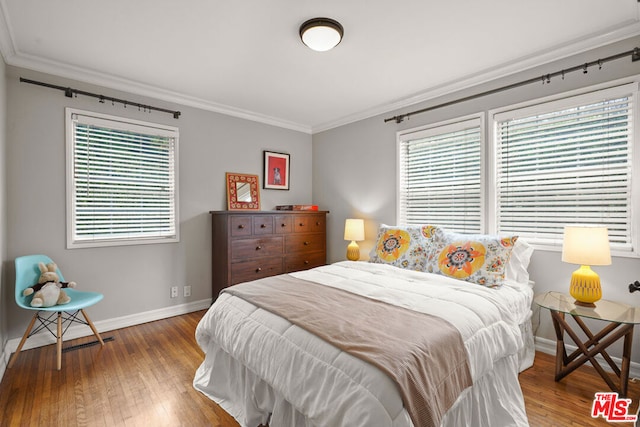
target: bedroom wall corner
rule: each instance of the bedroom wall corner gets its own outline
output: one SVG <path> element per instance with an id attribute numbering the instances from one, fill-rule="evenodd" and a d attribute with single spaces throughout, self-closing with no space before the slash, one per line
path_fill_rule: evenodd
<path id="1" fill-rule="evenodd" d="M 327 256 L 329 263 L 345 260 L 348 242 L 343 239 L 345 218 L 361 218 L 365 220 L 365 241 L 359 242 L 361 260 L 366 260 L 376 235 L 379 222 L 394 223 L 396 215 L 396 187 L 395 164 L 396 160 L 395 129 L 376 117 L 350 124 L 313 135 L 313 189 L 314 203 L 331 212 L 328 217 L 327 236 Z"/>
<path id="2" fill-rule="evenodd" d="M 6 255 L 6 165 L 7 125 L 7 110 L 8 106 L 6 86 L 6 64 L 0 54 L 0 380 L 2 379 L 8 360 L 8 354 L 5 354 L 8 340 L 7 327 L 7 309 L 13 299 L 11 297 L 12 287 L 8 285 L 6 270 L 5 265 L 7 264 Z"/>

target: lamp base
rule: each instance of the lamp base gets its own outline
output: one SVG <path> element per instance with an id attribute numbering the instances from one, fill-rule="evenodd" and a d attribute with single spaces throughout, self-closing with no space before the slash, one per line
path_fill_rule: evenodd
<path id="1" fill-rule="evenodd" d="M 570 285 L 570 293 L 576 300 L 576 304 L 579 305 L 589 307 L 595 307 L 594 303 L 602 298 L 602 292 L 599 275 L 592 270 L 589 266 L 583 264 L 580 268 L 573 272 Z"/>
<path id="2" fill-rule="evenodd" d="M 358 261 L 360 258 L 360 254 L 359 247 L 355 241 L 351 241 L 347 248 L 347 259 L 353 261 Z"/>
<path id="3" fill-rule="evenodd" d="M 575 299 L 574 304 L 579 306 L 591 308 L 595 308 L 597 306 L 593 303 L 589 303 L 583 302 L 576 300 Z"/>

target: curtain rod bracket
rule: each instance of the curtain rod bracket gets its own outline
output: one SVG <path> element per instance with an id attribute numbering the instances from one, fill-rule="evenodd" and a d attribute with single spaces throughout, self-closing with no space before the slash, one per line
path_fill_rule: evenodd
<path id="1" fill-rule="evenodd" d="M 640 48 L 636 48 L 633 50 L 632 57 L 632 61 L 634 62 L 640 60 Z"/>

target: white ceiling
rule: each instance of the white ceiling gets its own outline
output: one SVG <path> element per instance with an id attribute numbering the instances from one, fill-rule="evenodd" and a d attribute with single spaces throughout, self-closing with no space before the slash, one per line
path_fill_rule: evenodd
<path id="1" fill-rule="evenodd" d="M 6 63 L 108 87 L 312 133 L 409 105 L 466 85 L 483 82 L 575 53 L 640 34 L 640 10 L 638 0 L 461 0 L 455 1 L 389 0 L 183 0 L 0 0 L 0 49 Z M 333 50 L 325 53 L 311 51 L 300 42 L 297 28 L 307 19 L 320 16 L 336 19 L 345 27 L 344 40 Z"/>

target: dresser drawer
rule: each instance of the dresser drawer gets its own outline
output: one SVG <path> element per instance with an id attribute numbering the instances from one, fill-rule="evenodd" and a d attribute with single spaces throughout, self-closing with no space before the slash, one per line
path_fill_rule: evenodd
<path id="1" fill-rule="evenodd" d="M 284 273 L 282 257 L 278 257 L 265 258 L 245 261 L 232 262 L 231 266 L 231 284 L 235 284 L 280 274 Z"/>
<path id="2" fill-rule="evenodd" d="M 287 234 L 293 232 L 293 218 L 290 214 L 286 216 L 276 216 L 274 220 L 275 221 L 274 228 L 274 232 L 277 234 Z"/>
<path id="3" fill-rule="evenodd" d="M 283 248 L 284 240 L 280 235 L 275 237 L 269 237 L 250 239 L 243 239 L 233 240 L 231 243 L 231 257 L 232 261 L 262 257 L 277 256 L 281 256 L 284 252 Z"/>
<path id="4" fill-rule="evenodd" d="M 253 231 L 254 235 L 264 235 L 273 234 L 274 227 L 273 218 L 272 216 L 257 216 L 253 218 Z"/>
<path id="5" fill-rule="evenodd" d="M 298 271 L 326 264 L 326 219 L 327 211 L 211 211 L 212 223 L 212 295 L 215 300 L 221 290 L 233 284 L 281 274 L 287 271 Z"/>
<path id="6" fill-rule="evenodd" d="M 326 227 L 326 217 L 323 215 L 301 215 L 294 217 L 294 232 L 324 232 Z"/>
<path id="7" fill-rule="evenodd" d="M 293 234 L 285 236 L 285 252 L 288 254 L 302 252 L 310 252 L 325 251 L 325 235 L 314 233 L 316 234 Z"/>
<path id="8" fill-rule="evenodd" d="M 285 258 L 285 273 L 296 271 L 309 269 L 315 267 L 321 266 L 326 264 L 326 256 L 325 252 L 319 252 L 317 253 L 311 253 L 307 254 L 303 253 L 299 254 L 287 255 Z"/>
<path id="9" fill-rule="evenodd" d="M 230 232 L 232 237 L 236 237 L 249 236 L 252 234 L 252 216 L 238 216 L 236 217 L 232 217 L 230 221 Z"/>

